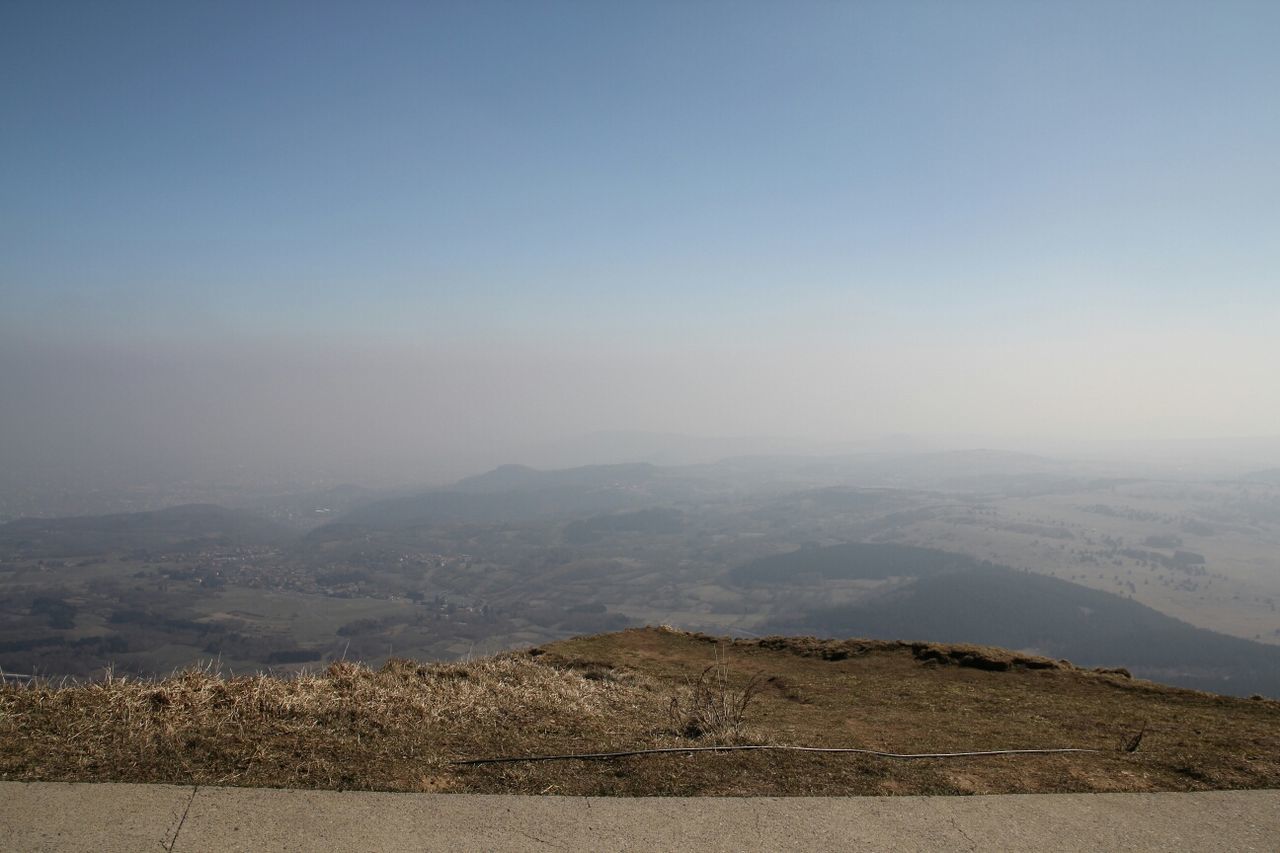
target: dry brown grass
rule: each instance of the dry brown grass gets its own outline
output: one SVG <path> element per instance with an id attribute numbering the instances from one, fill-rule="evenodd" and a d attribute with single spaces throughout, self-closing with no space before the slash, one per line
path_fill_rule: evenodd
<path id="1" fill-rule="evenodd" d="M 114 678 L 83 685 L 0 686 L 0 779 L 130 781 L 358 789 L 587 794 L 870 794 L 1157 790 L 1280 786 L 1280 704 L 1195 693 L 979 647 L 799 640 L 731 641 L 650 628 L 572 640 L 535 650 L 453 665 L 392 661 L 377 671 L 347 662 L 291 678 L 256 676 L 226 678 L 195 669 L 156 682 Z M 734 753 L 460 767 L 453 760 L 486 756 L 604 751 L 735 741 L 865 747 L 901 752 L 1068 746 L 1100 748 L 1103 754 L 896 762 L 864 757 L 773 753 Z M 1136 753 L 1120 749 L 1145 720 L 1147 730 Z M 696 726 L 672 725 L 672 697 L 677 696 L 675 721 L 700 720 Z"/>
<path id="2" fill-rule="evenodd" d="M 286 678 L 260 675 L 225 679 L 205 669 L 191 669 L 157 682 L 112 677 L 82 685 L 6 687 L 0 692 L 0 772 L 4 778 L 179 782 L 304 787 L 416 790 L 451 787 L 447 763 L 462 754 L 524 748 L 532 738 L 543 744 L 572 746 L 585 733 L 634 737 L 623 721 L 654 717 L 664 700 L 639 678 L 621 680 L 586 677 L 575 669 L 544 665 L 527 656 L 505 655 L 464 664 L 424 666 L 393 659 L 379 670 L 340 661 L 323 671 Z"/>

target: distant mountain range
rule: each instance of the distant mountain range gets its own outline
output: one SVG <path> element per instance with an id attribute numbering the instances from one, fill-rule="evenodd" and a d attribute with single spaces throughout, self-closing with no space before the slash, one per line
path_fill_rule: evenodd
<path id="1" fill-rule="evenodd" d="M 854 481 L 872 486 L 983 488 L 1043 490 L 1084 475 L 1074 465 L 1025 454 L 986 450 L 902 454 L 870 453 L 836 456 L 741 456 L 706 464 L 665 467 L 643 462 L 542 470 L 520 465 L 505 465 L 445 487 L 382 499 L 352 486 L 298 496 L 294 502 L 278 497 L 261 505 L 262 511 L 320 521 L 314 507 L 332 505 L 332 520 L 312 531 L 312 539 L 342 538 L 356 528 L 388 530 L 456 523 L 499 523 L 577 517 L 672 503 L 772 484 L 784 488 Z M 111 549 L 169 547 L 212 540 L 242 544 L 275 543 L 295 538 L 286 528 L 249 511 L 228 509 L 210 504 L 190 504 L 157 511 L 49 519 L 22 519 L 0 526 L 0 548 L 19 554 L 88 553 Z"/>
<path id="2" fill-rule="evenodd" d="M 209 504 L 188 504 L 155 511 L 91 516 L 20 519 L 0 525 L 0 553 L 27 556 L 71 557 L 92 555 L 119 550 L 156 549 L 189 550 L 205 545 L 259 545 L 278 544 L 294 537 L 293 531 L 253 513 Z"/>
<path id="3" fill-rule="evenodd" d="M 592 465 L 556 470 L 540 470 L 520 465 L 503 465 L 488 472 L 461 480 L 452 487 L 452 491 L 477 494 L 541 491 L 561 489 L 579 489 L 596 490 L 641 487 L 651 482 L 666 470 L 648 463 L 630 463 L 628 464 Z"/>
<path id="4" fill-rule="evenodd" d="M 789 487 L 856 482 L 865 486 L 1038 493 L 1089 482 L 1094 475 L 1086 466 L 1027 454 L 982 449 L 974 450 L 903 454 L 873 453 L 833 456 L 780 455 L 731 457 L 707 464 L 668 466 L 639 463 L 582 466 L 555 470 L 541 470 L 521 465 L 505 465 L 458 482 L 451 487 L 383 500 L 356 507 L 315 532 L 321 539 L 332 535 L 340 528 L 360 527 L 391 529 L 459 522 L 494 523 L 613 511 L 772 484 Z"/>
<path id="5" fill-rule="evenodd" d="M 312 533 L 312 538 L 324 539 L 342 534 L 354 526 L 385 530 L 453 523 L 498 523 L 573 516 L 628 509 L 689 491 L 684 477 L 650 464 L 633 464 L 591 466 L 553 471 L 541 471 L 519 465 L 506 465 L 474 477 L 466 478 L 449 488 L 378 501 L 354 509 Z"/>

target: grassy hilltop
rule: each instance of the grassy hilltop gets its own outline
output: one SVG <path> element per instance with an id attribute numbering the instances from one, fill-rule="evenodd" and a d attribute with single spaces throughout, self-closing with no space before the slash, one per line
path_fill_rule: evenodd
<path id="1" fill-rule="evenodd" d="M 158 681 L 116 679 L 82 684 L 5 685 L 0 693 L 0 779 L 156 782 L 423 791 L 647 795 L 801 795 L 1193 790 L 1280 785 L 1280 702 L 1218 696 L 1133 680 L 1122 672 L 1085 670 L 1060 662 L 985 647 L 784 638 L 731 641 L 655 627 L 586 637 L 461 664 L 422 665 L 397 659 L 376 670 L 341 661 L 320 672 L 285 678 L 262 675 L 228 678 L 192 670 Z M 680 753 L 605 761 L 580 760 L 464 766 L 450 762 L 474 757 L 714 745 L 719 743 L 866 747 L 899 753 L 1053 747 L 1096 747 L 1100 753 L 900 761 L 866 756 L 775 752 Z M 740 720 L 707 719 L 708 702 L 739 701 L 750 691 Z M 1136 753 L 1121 749 L 1145 722 L 1146 732 Z M 693 689 L 708 666 L 707 691 L 695 698 Z"/>

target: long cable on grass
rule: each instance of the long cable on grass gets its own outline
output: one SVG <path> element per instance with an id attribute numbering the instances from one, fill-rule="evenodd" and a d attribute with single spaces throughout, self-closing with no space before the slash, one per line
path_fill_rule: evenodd
<path id="1" fill-rule="evenodd" d="M 897 760 L 936 759 L 1009 755 L 1082 753 L 1098 753 L 1104 750 L 1089 748 L 1039 748 L 927 753 L 898 753 L 860 748 L 816 747 L 777 745 L 725 745 L 714 746 L 650 748 L 629 751 L 518 756 L 489 757 L 451 761 L 452 765 L 478 765 L 504 763 L 570 760 L 606 760 L 627 757 L 682 753 L 724 752 L 731 751 L 794 751 L 798 752 L 858 754 Z"/>

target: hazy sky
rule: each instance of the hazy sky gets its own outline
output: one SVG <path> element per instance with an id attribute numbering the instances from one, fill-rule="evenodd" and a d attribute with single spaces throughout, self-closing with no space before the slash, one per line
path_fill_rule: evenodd
<path id="1" fill-rule="evenodd" d="M 895 432 L 1137 438 L 1280 433 L 1280 4 L 1273 2 L 428 3 L 12 2 L 0 8 L 0 464 L 180 459 L 194 454 L 251 465 L 278 459 L 442 471 L 507 454 L 520 443 L 604 429 L 857 438 Z"/>

